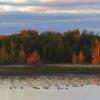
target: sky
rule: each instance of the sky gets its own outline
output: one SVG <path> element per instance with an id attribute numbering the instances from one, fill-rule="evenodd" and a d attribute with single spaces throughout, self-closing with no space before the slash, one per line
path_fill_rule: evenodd
<path id="1" fill-rule="evenodd" d="M 77 13 L 81 13 L 79 12 L 83 13 L 81 12 L 86 13 L 100 13 L 100 0 L 0 0 L 0 12 L 5 12 L 9 11 L 9 12 L 13 11 L 28 12 L 62 12 Z"/>
<path id="2" fill-rule="evenodd" d="M 100 32 L 99 25 L 100 27 L 100 0 L 0 0 L 0 34 L 7 34 L 12 33 L 25 29 L 34 29 L 40 31 L 40 32 L 50 30 L 58 31 L 62 32 L 67 30 L 69 29 L 73 29 L 78 28 L 82 30 L 84 29 L 91 30 L 98 32 Z"/>

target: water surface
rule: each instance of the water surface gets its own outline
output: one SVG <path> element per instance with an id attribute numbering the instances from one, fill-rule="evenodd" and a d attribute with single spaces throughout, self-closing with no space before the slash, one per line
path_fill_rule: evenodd
<path id="1" fill-rule="evenodd" d="M 26 77 L 1 77 L 0 80 L 0 100 L 100 100 L 100 76 L 94 75 L 69 75 L 67 76 L 50 76 Z"/>

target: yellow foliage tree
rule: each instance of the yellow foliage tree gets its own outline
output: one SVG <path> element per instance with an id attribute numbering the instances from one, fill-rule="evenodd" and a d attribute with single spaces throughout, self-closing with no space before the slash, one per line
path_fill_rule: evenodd
<path id="1" fill-rule="evenodd" d="M 77 56 L 74 52 L 73 55 L 72 60 L 72 64 L 77 64 L 78 57 Z"/>
<path id="2" fill-rule="evenodd" d="M 3 46 L 0 50 L 0 64 L 4 65 L 9 64 L 10 60 L 10 57 L 8 53 L 5 48 L 5 46 Z"/>
<path id="3" fill-rule="evenodd" d="M 83 64 L 85 59 L 84 55 L 82 51 L 79 52 L 78 60 L 78 64 Z"/>

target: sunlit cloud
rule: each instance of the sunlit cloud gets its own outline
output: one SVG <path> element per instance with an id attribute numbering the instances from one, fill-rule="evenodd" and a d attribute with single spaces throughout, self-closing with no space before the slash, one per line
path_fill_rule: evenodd
<path id="1" fill-rule="evenodd" d="M 38 6 L 39 7 L 35 6 L 28 6 L 24 7 L 24 10 L 23 7 L 20 6 L 20 7 L 6 5 L 2 5 L 1 7 L 0 5 L 0 12 L 15 12 L 13 11 L 17 12 L 16 11 L 20 12 L 24 12 L 37 13 L 100 13 L 100 9 L 96 8 L 91 8 L 93 9 L 87 8 L 79 8 L 81 7 L 75 8 L 76 7 L 68 8 L 60 8 L 56 7 L 58 8 L 54 7 L 56 8 L 52 7 L 54 8 L 50 7 L 46 7 Z"/>
<path id="2" fill-rule="evenodd" d="M 54 0 L 37 0 L 40 2 L 54 2 Z"/>
<path id="3" fill-rule="evenodd" d="M 28 1 L 26 0 L 0 0 L 0 2 L 7 2 L 12 3 L 10 2 L 19 3 L 23 3 Z"/>
<path id="4" fill-rule="evenodd" d="M 32 13 L 37 12 L 52 13 L 50 12 L 55 13 L 66 13 L 64 12 L 69 13 L 100 13 L 100 0 L 58 0 L 60 1 L 56 0 L 0 0 L 0 12 L 9 12 L 13 11 L 28 12 L 32 12 Z"/>
<path id="5" fill-rule="evenodd" d="M 18 3 L 24 3 L 28 1 L 26 0 L 12 0 L 13 2 Z"/>

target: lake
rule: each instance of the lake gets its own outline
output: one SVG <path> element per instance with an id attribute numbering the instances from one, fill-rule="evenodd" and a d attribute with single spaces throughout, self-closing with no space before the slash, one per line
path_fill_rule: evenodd
<path id="1" fill-rule="evenodd" d="M 19 77 L 0 77 L 0 100 L 100 100 L 100 75 L 68 75 L 66 76 L 42 76 L 22 77 L 21 76 Z"/>

